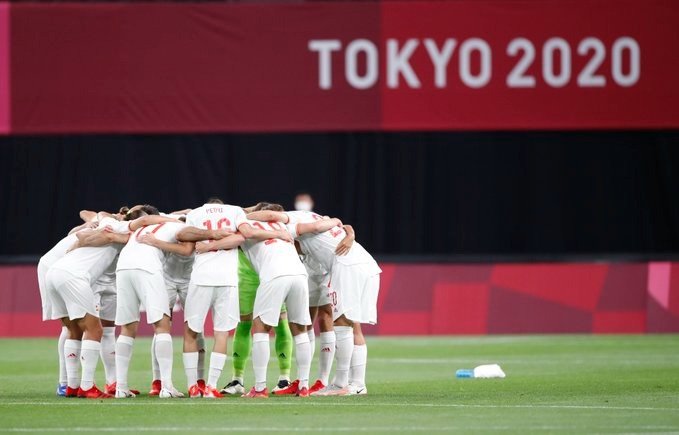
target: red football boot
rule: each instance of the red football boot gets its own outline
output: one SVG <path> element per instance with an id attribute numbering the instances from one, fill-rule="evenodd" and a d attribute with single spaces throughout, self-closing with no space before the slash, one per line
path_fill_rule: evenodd
<path id="1" fill-rule="evenodd" d="M 65 397 L 77 397 L 78 395 L 79 388 L 72 388 L 67 386 L 66 391 Z"/>
<path id="2" fill-rule="evenodd" d="M 151 396 L 158 396 L 160 393 L 162 387 L 161 382 L 160 380 L 153 380 L 152 383 L 151 389 L 148 394 Z"/>
<path id="3" fill-rule="evenodd" d="M 77 393 L 78 398 L 97 399 L 104 399 L 113 398 L 114 396 L 110 394 L 103 392 L 96 387 L 94 384 L 89 390 L 84 390 L 81 388 L 78 389 L 78 395 Z"/>
<path id="4" fill-rule="evenodd" d="M 256 391 L 255 387 L 251 387 L 253 388 L 246 394 L 240 397 L 249 398 L 268 398 L 268 391 L 265 387 L 262 391 Z"/>
<path id="5" fill-rule="evenodd" d="M 277 389 L 272 390 L 272 394 L 277 395 L 293 395 L 297 393 L 299 388 L 299 380 L 295 380 L 286 387 L 285 388 Z"/>
<path id="6" fill-rule="evenodd" d="M 310 394 L 320 390 L 326 387 L 320 379 L 319 379 L 309 388 L 309 392 Z"/>
<path id="7" fill-rule="evenodd" d="M 296 394 L 297 397 L 309 397 L 310 394 L 308 388 L 306 387 L 302 387 Z"/>
<path id="8" fill-rule="evenodd" d="M 117 382 L 113 382 L 112 384 L 106 384 L 106 391 L 108 394 L 115 395 L 116 391 Z M 132 389 L 128 389 L 130 390 L 128 391 L 136 396 L 140 396 L 140 391 Z"/>

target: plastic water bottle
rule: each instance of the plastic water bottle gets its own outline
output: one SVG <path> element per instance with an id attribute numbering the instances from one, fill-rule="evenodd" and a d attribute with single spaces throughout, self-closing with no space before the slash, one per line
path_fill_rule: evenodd
<path id="1" fill-rule="evenodd" d="M 475 377 L 473 369 L 460 369 L 456 371 L 456 378 L 473 378 Z"/>

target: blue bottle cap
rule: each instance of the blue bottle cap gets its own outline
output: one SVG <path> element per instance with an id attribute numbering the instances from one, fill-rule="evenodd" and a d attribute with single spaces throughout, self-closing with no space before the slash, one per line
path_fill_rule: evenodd
<path id="1" fill-rule="evenodd" d="M 474 378 L 474 370 L 472 369 L 460 369 L 456 371 L 456 377 L 459 378 Z"/>

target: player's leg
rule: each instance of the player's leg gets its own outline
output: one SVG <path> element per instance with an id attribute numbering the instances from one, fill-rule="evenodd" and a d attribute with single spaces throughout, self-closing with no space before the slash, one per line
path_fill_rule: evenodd
<path id="1" fill-rule="evenodd" d="M 83 333 L 81 343 L 80 361 L 81 365 L 81 375 L 80 386 L 78 390 L 78 397 L 85 398 L 112 398 L 113 396 L 99 390 L 94 384 L 94 377 L 101 347 L 100 341 L 103 332 L 93 292 L 88 278 L 73 276 L 64 282 L 57 289 L 63 298 L 69 314 L 69 318 Z"/>
<path id="2" fill-rule="evenodd" d="M 252 324 L 253 339 L 252 342 L 252 361 L 255 378 L 255 384 L 248 394 L 243 397 L 268 397 L 268 392 L 266 386 L 266 376 L 270 354 L 269 345 L 269 333 L 272 327 L 264 323 L 259 316 L 253 319 Z"/>
<path id="3" fill-rule="evenodd" d="M 252 282 L 239 279 L 239 285 L 238 289 L 239 299 L 240 320 L 236 328 L 233 339 L 232 365 L 233 369 L 232 379 L 221 391 L 222 394 L 233 395 L 241 395 L 245 393 L 244 384 L 244 374 L 247 361 L 250 357 L 252 349 L 252 315 L 258 284 L 258 280 L 252 279 Z"/>
<path id="4" fill-rule="evenodd" d="M 309 314 L 308 283 L 306 277 L 302 276 L 290 276 L 284 278 L 288 283 L 288 291 L 285 299 L 289 317 L 291 331 L 294 338 L 296 355 L 298 384 L 298 396 L 305 397 L 309 395 L 308 389 L 309 385 L 309 376 L 311 361 L 310 343 L 307 331 L 307 327 L 312 323 Z"/>
<path id="5" fill-rule="evenodd" d="M 63 360 L 63 375 L 60 368 L 60 386 L 63 379 L 67 385 L 65 386 L 63 396 L 68 397 L 76 397 L 79 386 L 80 377 L 78 376 L 80 353 L 81 348 L 80 343 L 82 333 L 76 325 L 69 320 L 67 307 L 63 298 L 56 288 L 68 279 L 68 274 L 55 268 L 45 274 L 45 283 L 46 295 L 49 300 L 47 303 L 50 307 L 50 314 L 52 319 L 59 319 L 62 324 L 62 331 L 60 336 L 58 348 L 61 352 L 60 359 L 60 366 Z"/>
<path id="6" fill-rule="evenodd" d="M 116 313 L 115 324 L 121 327 L 120 333 L 116 341 L 115 350 L 116 382 L 116 398 L 123 398 L 134 397 L 134 394 L 130 392 L 128 384 L 128 377 L 129 367 L 133 351 L 134 341 L 136 336 L 140 318 L 140 292 L 137 292 L 134 287 L 136 271 L 128 270 L 117 271 L 117 290 Z"/>
<path id="7" fill-rule="evenodd" d="M 58 353 L 59 367 L 59 378 L 57 390 L 57 395 L 62 397 L 66 395 L 67 380 L 66 363 L 64 352 L 64 347 L 65 343 L 69 336 L 69 332 L 68 327 L 62 324 L 61 332 L 59 336 L 57 349 Z"/>
<path id="8" fill-rule="evenodd" d="M 198 373 L 199 357 L 198 334 L 203 332 L 204 325 L 207 314 L 210 308 L 212 299 L 213 287 L 195 285 L 191 282 L 189 289 L 184 309 L 185 314 L 183 355 L 182 355 L 185 373 L 187 378 L 189 397 L 202 397 L 204 391 L 198 384 Z"/>
<path id="9" fill-rule="evenodd" d="M 100 355 L 104 368 L 106 383 L 106 392 L 115 396 L 116 383 L 115 364 L 115 320 L 116 298 L 115 288 L 100 287 L 96 289 L 95 297 L 95 301 L 98 301 L 99 311 L 99 316 L 102 327 L 102 334 Z"/>
<path id="10" fill-rule="evenodd" d="M 290 374 L 292 362 L 292 356 L 293 340 L 288 321 L 286 310 L 284 306 L 280 315 L 278 324 L 275 329 L 275 351 L 277 356 L 279 368 L 279 376 L 277 385 L 272 392 L 275 392 L 287 388 L 290 384 Z"/>
<path id="11" fill-rule="evenodd" d="M 268 391 L 266 387 L 266 377 L 268 364 L 270 355 L 269 338 L 269 333 L 272 327 L 277 326 L 279 319 L 280 311 L 286 294 L 285 281 L 285 277 L 279 277 L 265 283 L 261 283 L 257 290 L 253 310 L 253 315 L 252 330 L 253 334 L 252 353 L 252 361 L 255 378 L 255 385 L 245 397 L 268 397 Z"/>
<path id="12" fill-rule="evenodd" d="M 203 332 L 196 335 L 196 342 L 198 350 L 197 377 L 198 377 L 197 384 L 201 389 L 205 387 L 205 357 L 206 355 L 205 340 Z M 183 310 L 185 310 L 188 293 L 189 281 L 175 284 L 177 298 Z M 174 308 L 174 304 L 171 308 L 171 312 Z"/>
<path id="13" fill-rule="evenodd" d="M 351 362 L 349 390 L 354 394 L 367 394 L 365 378 L 366 373 L 368 349 L 367 344 L 362 332 L 360 323 L 354 323 L 354 349 Z M 361 298 L 362 304 L 362 317 L 361 321 L 372 324 L 376 324 L 377 320 L 377 301 L 379 289 L 379 274 L 365 277 Z"/>
<path id="14" fill-rule="evenodd" d="M 336 336 L 333 324 L 332 313 L 332 304 L 326 304 L 318 307 L 318 323 L 320 332 L 319 337 L 320 344 L 319 361 L 319 372 L 317 382 L 310 388 L 310 392 L 314 392 L 323 388 L 329 384 L 329 377 L 335 355 L 336 347 Z"/>
<path id="15" fill-rule="evenodd" d="M 210 357 L 209 374 L 207 383 L 204 390 L 204 397 L 208 398 L 223 397 L 221 393 L 216 388 L 224 366 L 227 356 L 227 343 L 229 331 L 233 330 L 236 326 L 239 320 L 238 297 L 238 289 L 234 286 L 225 286 L 213 288 L 212 313 L 214 332 L 214 346 Z"/>

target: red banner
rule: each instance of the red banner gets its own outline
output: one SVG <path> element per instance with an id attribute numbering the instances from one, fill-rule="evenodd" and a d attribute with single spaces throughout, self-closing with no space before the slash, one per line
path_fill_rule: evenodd
<path id="1" fill-rule="evenodd" d="M 142 3 L 4 4 L 0 9 L 0 131 L 16 133 L 109 132 L 239 132 L 349 130 L 592 129 L 679 128 L 679 31 L 679 5 L 673 0 L 568 1 L 480 0 L 471 2 L 328 2 L 293 4 Z M 3 62 L 4 44 L 10 47 L 10 66 Z M 3 91 L 3 83 L 10 83 L 9 91 Z"/>
<path id="2" fill-rule="evenodd" d="M 679 332 L 679 263 L 545 263 L 541 264 L 487 264 L 471 265 L 441 264 L 381 264 L 382 271 L 378 307 L 378 325 L 365 327 L 366 333 L 385 335 L 515 334 L 528 333 L 656 333 Z M 42 336 L 58 334 L 59 322 L 41 322 L 41 306 L 35 266 L 0 266 L 0 336 Z M 173 334 L 182 335 L 182 312 L 175 312 Z M 142 333 L 152 333 L 151 328 L 144 324 Z"/>

